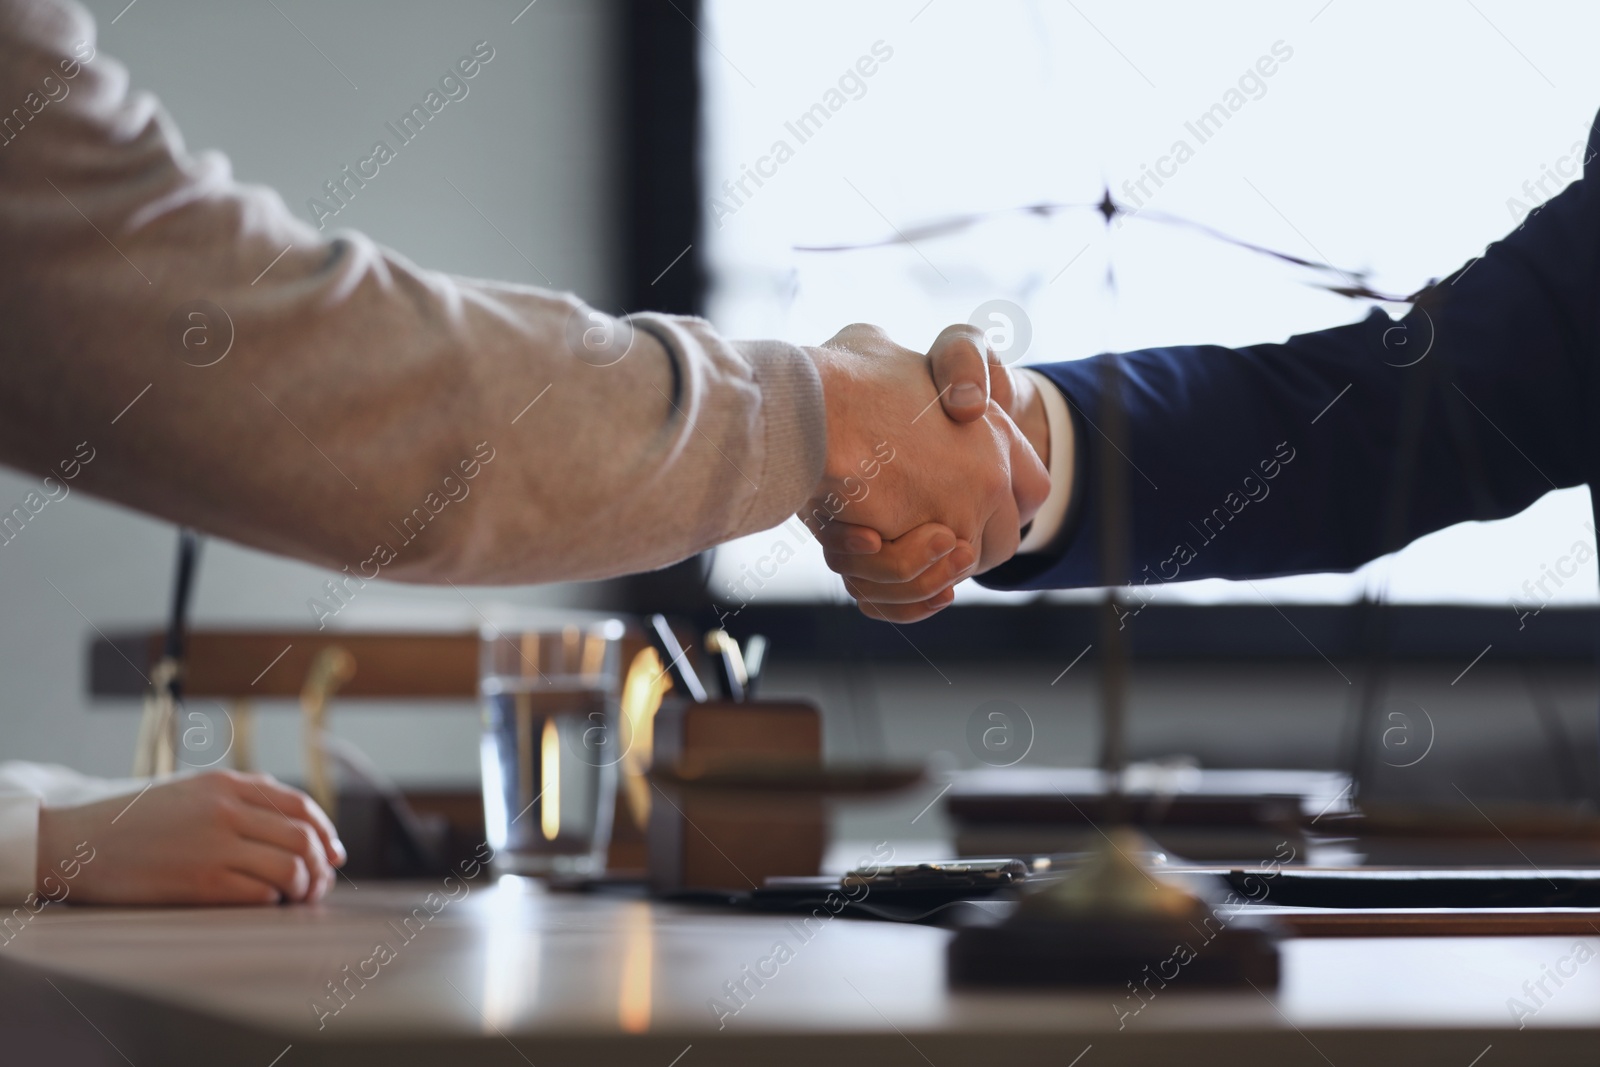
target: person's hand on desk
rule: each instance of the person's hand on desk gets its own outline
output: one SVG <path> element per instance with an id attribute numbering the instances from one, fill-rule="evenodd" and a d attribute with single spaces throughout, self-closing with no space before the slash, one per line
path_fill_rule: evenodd
<path id="1" fill-rule="evenodd" d="M 854 324 L 811 353 L 821 373 L 828 414 L 828 455 L 824 478 L 802 515 L 867 615 L 893 621 L 914 621 L 949 604 L 955 582 L 1003 563 L 1016 552 L 1022 525 L 1030 521 L 1050 490 L 1049 472 L 999 400 L 1013 396 L 1009 386 L 991 401 L 981 334 L 971 326 L 952 326 L 941 334 L 927 357 L 898 346 L 876 327 Z M 864 553 L 875 558 L 846 572 L 835 561 Z M 916 573 L 894 580 L 917 560 Z"/>
<path id="2" fill-rule="evenodd" d="M 60 892 L 59 863 L 72 859 L 80 842 L 93 849 L 91 861 L 81 862 L 70 882 L 69 900 L 97 904 L 265 904 L 315 901 L 326 893 L 346 856 L 331 821 L 308 796 L 265 775 L 215 771 L 157 782 L 131 803 L 126 795 L 80 806 L 42 809 L 39 816 L 37 869 L 40 895 L 51 899 Z"/>
<path id="3" fill-rule="evenodd" d="M 898 623 L 924 620 L 952 602 L 956 583 L 1010 559 L 1019 542 L 1015 535 L 1003 544 L 1005 551 L 983 551 L 955 525 L 931 520 L 894 536 L 857 514 L 846 514 L 851 521 L 834 521 L 816 530 L 829 567 L 840 574 L 865 615 Z M 1021 450 L 1035 457 L 1017 482 L 1019 500 L 1025 483 L 1033 507 L 1020 514 L 1023 523 L 1030 519 L 1048 494 L 1052 475 L 1067 479 L 1071 472 L 1052 472 L 1038 465 L 1051 457 L 1050 427 L 1040 387 L 1030 375 L 1014 372 L 1000 361 L 974 326 L 952 326 L 942 333 L 927 356 L 933 385 L 950 420 L 963 424 L 985 419 L 997 406 L 1031 447 Z M 1045 472 L 1042 489 L 1036 477 L 1039 469 Z"/>

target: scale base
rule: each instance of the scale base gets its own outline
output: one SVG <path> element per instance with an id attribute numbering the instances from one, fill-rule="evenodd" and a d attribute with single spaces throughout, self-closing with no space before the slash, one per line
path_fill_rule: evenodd
<path id="1" fill-rule="evenodd" d="M 1273 933 L 1264 925 L 1240 916 L 1227 921 L 1211 915 L 1200 921 L 1107 917 L 1092 919 L 1044 922 L 1019 922 L 961 928 L 948 948 L 948 977 L 952 985 L 1032 987 L 1151 985 L 1155 989 L 1171 984 L 1216 987 L 1253 985 L 1263 991 L 1276 988 L 1279 980 L 1279 956 Z"/>

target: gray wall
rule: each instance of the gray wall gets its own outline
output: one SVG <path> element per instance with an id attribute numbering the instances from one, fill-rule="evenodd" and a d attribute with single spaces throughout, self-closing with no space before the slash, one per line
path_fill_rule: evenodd
<path id="1" fill-rule="evenodd" d="M 417 103 L 445 70 L 481 40 L 496 50 L 463 99 L 453 103 L 329 225 L 358 228 L 427 267 L 544 285 L 528 259 L 553 281 L 600 304 L 615 300 L 611 5 L 580 0 L 541 0 L 512 24 L 521 3 L 350 0 L 336 5 L 290 0 L 250 4 L 170 0 L 92 0 L 101 52 L 128 65 L 134 86 L 157 94 L 193 149 L 218 148 L 230 157 L 239 180 L 275 187 L 294 212 L 309 219 L 305 200 L 385 133 L 382 125 Z M 91 704 L 85 693 L 84 648 L 92 627 L 158 626 L 165 611 L 174 537 L 172 528 L 76 493 L 45 511 L 0 555 L 0 757 L 59 761 L 102 774 L 127 774 L 138 720 L 130 702 Z M 197 624 L 306 626 L 313 620 L 305 605 L 325 577 L 314 569 L 224 544 L 208 544 L 194 608 Z M 352 709 L 339 711 L 334 725 L 405 782 L 466 781 L 476 777 L 476 717 L 465 704 L 439 714 Z M 437 604 L 438 624 L 470 625 L 474 615 L 454 592 L 374 586 L 350 609 L 351 624 L 370 624 L 377 615 L 415 619 L 417 605 Z M 295 777 L 299 770 L 291 715 L 266 715 L 260 744 L 266 768 Z M 20 500 L 31 486 L 27 479 L 0 471 L 0 501 Z M 560 590 L 499 595 L 527 600 L 560 598 Z M 480 216 L 447 182 L 470 197 Z"/>

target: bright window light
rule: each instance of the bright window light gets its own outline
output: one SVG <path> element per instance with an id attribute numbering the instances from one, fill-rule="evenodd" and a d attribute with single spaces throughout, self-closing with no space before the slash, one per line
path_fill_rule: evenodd
<path id="1" fill-rule="evenodd" d="M 1107 185 L 1121 201 L 1184 216 L 1278 249 L 1368 271 L 1378 289 L 1404 293 L 1453 270 L 1514 227 L 1523 211 L 1566 183 L 1547 176 L 1584 136 L 1600 102 L 1600 69 L 1588 52 L 1600 33 L 1600 8 L 1575 3 L 1433 2 L 1397 5 L 1368 0 L 1239 3 L 1225 9 L 1183 2 L 821 1 L 784 5 L 708 0 L 704 17 L 706 251 L 712 282 L 709 316 L 728 334 L 818 343 L 851 321 L 875 322 L 908 347 L 926 348 L 940 328 L 999 298 L 1024 308 L 1032 335 L 1022 363 L 1077 359 L 1099 352 L 1177 343 L 1253 344 L 1357 320 L 1368 308 L 1310 287 L 1297 271 L 1183 231 L 1135 221 L 1109 234 L 1095 214 L 1005 218 L 948 236 L 866 251 L 807 254 L 796 246 L 870 242 L 936 219 L 1045 201 L 1095 202 Z M 1517 517 L 1444 529 L 1352 575 L 1316 575 L 1243 584 L 1213 580 L 1167 585 L 1158 596 L 1191 602 L 1276 601 L 1345 602 L 1384 586 L 1394 601 L 1504 605 L 1600 601 L 1592 563 L 1557 581 L 1549 577 L 1576 546 L 1595 550 L 1587 489 L 1552 492 Z M 845 601 L 814 543 L 794 523 L 720 550 L 711 588 L 726 599 Z M 960 600 L 1013 600 L 965 584 Z M 1227 120 L 1203 118 L 1222 102 Z"/>

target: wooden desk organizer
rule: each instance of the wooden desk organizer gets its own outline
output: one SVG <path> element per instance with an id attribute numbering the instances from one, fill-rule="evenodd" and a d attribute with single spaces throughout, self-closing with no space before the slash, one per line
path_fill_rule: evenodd
<path id="1" fill-rule="evenodd" d="M 654 891 L 715 890 L 747 891 L 762 886 L 767 876 L 819 874 L 826 841 L 825 808 L 817 795 L 682 788 L 653 784 L 648 843 L 650 884 Z M 669 697 L 654 719 L 653 758 L 657 766 L 688 766 L 755 761 L 821 762 L 822 753 L 821 710 L 804 701 L 692 702 Z"/>

